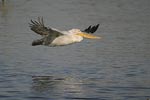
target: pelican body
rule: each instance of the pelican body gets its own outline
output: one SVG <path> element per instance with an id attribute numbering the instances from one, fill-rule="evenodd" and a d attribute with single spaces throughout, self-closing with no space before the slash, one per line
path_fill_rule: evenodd
<path id="1" fill-rule="evenodd" d="M 84 39 L 83 38 L 95 39 L 99 39 L 102 37 L 95 36 L 90 33 L 93 33 L 98 29 L 99 25 L 98 23 L 97 25 L 92 27 L 90 26 L 86 29 L 83 31 L 82 31 L 79 29 L 73 29 L 66 31 L 61 31 L 57 29 L 51 28 L 46 27 L 44 24 L 43 18 L 38 18 L 38 20 L 36 21 L 31 20 L 30 26 L 31 30 L 38 34 L 42 36 L 42 38 L 40 39 L 35 40 L 32 42 L 32 46 L 42 45 L 49 46 L 62 46 L 74 43 L 80 42 Z"/>

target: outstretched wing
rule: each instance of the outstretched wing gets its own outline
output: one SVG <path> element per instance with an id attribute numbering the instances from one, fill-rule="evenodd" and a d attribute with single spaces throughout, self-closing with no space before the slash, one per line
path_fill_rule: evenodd
<path id="1" fill-rule="evenodd" d="M 31 24 L 30 22 L 29 25 L 32 31 L 33 31 L 38 34 L 43 36 L 47 36 L 50 35 L 54 37 L 55 36 L 64 35 L 62 33 L 55 29 L 49 28 L 44 25 L 44 23 L 43 18 L 38 17 L 38 20 L 36 21 L 31 20 Z"/>
<path id="2" fill-rule="evenodd" d="M 93 33 L 98 29 L 99 25 L 100 24 L 96 24 L 98 25 L 92 26 L 91 25 L 82 32 L 90 33 Z"/>
<path id="3" fill-rule="evenodd" d="M 39 18 L 39 16 L 37 21 L 35 21 L 31 20 L 31 23 L 29 23 L 31 30 L 38 34 L 45 37 L 43 37 L 43 38 L 35 40 L 32 42 L 32 46 L 41 45 L 48 45 L 57 37 L 61 35 L 65 35 L 59 31 L 59 30 L 51 28 L 46 27 L 44 24 L 43 18 Z"/>

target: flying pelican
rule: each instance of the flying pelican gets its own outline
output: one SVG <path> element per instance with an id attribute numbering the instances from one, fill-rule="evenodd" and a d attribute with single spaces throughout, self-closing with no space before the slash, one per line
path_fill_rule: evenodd
<path id="1" fill-rule="evenodd" d="M 40 45 L 51 46 L 62 46 L 78 42 L 80 42 L 84 39 L 83 38 L 95 39 L 99 39 L 102 37 L 95 36 L 91 34 L 93 33 L 98 29 L 99 25 L 100 24 L 98 24 L 94 26 L 90 26 L 86 29 L 83 31 L 82 31 L 78 29 L 73 29 L 66 31 L 61 31 L 57 29 L 51 28 L 46 27 L 44 24 L 43 18 L 39 18 L 39 16 L 37 21 L 35 21 L 31 20 L 31 23 L 29 23 L 31 30 L 38 34 L 42 36 L 42 38 L 40 39 L 35 40 L 32 42 L 32 46 Z"/>

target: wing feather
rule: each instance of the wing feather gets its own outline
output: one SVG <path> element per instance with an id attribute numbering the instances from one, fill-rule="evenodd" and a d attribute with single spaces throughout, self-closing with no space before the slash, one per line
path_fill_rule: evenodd
<path id="1" fill-rule="evenodd" d="M 29 24 L 30 27 L 32 31 L 33 31 L 38 34 L 45 37 L 43 37 L 43 38 L 35 40 L 32 42 L 32 46 L 41 45 L 48 45 L 57 37 L 61 35 L 65 35 L 62 33 L 60 33 L 62 32 L 56 29 L 46 27 L 44 24 L 43 18 L 38 17 L 37 21 L 31 20 L 31 22 Z"/>
<path id="2" fill-rule="evenodd" d="M 63 35 L 60 31 L 56 30 L 55 29 L 46 27 L 44 24 L 43 18 L 38 17 L 37 21 L 33 21 L 32 19 L 30 24 L 29 22 L 29 28 L 30 26 L 31 30 L 40 35 L 45 36 L 49 35 L 54 36 L 52 35 L 56 36 Z"/>
<path id="3" fill-rule="evenodd" d="M 100 24 L 96 24 L 98 25 L 92 26 L 91 25 L 82 32 L 90 33 L 93 33 L 98 29 L 99 25 Z"/>

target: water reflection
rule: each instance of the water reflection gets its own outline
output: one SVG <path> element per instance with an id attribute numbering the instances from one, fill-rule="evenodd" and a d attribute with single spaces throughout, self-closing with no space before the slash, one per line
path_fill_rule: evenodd
<path id="1" fill-rule="evenodd" d="M 56 76 L 33 76 L 32 79 L 32 85 L 31 90 L 32 88 L 33 93 L 39 96 L 39 94 L 45 94 L 43 95 L 47 94 L 51 97 L 53 96 L 54 98 L 54 96 L 58 98 L 66 97 L 67 98 L 81 97 L 85 97 L 85 95 L 86 95 L 84 90 L 82 86 L 82 81 L 72 77 L 65 77 L 61 78 Z"/>
<path id="2" fill-rule="evenodd" d="M 5 0 L 2 0 L 2 5 L 6 4 L 5 3 Z"/>
<path id="3" fill-rule="evenodd" d="M 8 6 L 4 0 L 3 0 L 0 2 L 0 4 L 1 2 L 0 7 L 1 16 L 4 17 L 8 14 L 8 11 L 9 7 Z"/>
<path id="4" fill-rule="evenodd" d="M 8 1 L 5 0 L 2 0 L 0 3 L 0 13 L 1 21 L 1 25 L 10 25 L 8 23 L 8 19 L 10 19 L 12 10 L 13 8 L 12 3 L 11 5 L 10 1 L 6 0 Z"/>
<path id="5" fill-rule="evenodd" d="M 56 85 L 62 84 L 59 82 L 61 82 L 65 79 L 61 78 L 55 78 L 52 76 L 32 76 L 33 83 L 32 84 L 32 89 L 37 92 L 46 92 L 50 90 L 53 91 L 53 89 L 54 89 L 58 86 Z"/>

